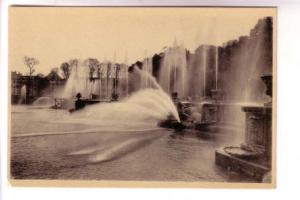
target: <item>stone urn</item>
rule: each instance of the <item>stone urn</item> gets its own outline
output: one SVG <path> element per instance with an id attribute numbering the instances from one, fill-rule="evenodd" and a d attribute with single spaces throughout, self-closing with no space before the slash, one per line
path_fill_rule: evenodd
<path id="1" fill-rule="evenodd" d="M 272 77 L 273 79 L 272 75 L 265 75 L 261 76 L 261 78 L 265 84 L 267 89 L 266 90 L 266 95 L 270 96 L 272 99 Z M 265 103 L 265 106 L 270 106 L 272 105 L 272 101 Z"/>

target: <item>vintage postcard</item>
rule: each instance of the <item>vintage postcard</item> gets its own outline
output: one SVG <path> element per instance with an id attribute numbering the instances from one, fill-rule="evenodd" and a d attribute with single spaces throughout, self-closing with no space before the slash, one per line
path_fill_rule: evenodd
<path id="1" fill-rule="evenodd" d="M 157 187 L 190 187 L 273 188 L 276 180 L 275 149 L 276 94 L 276 70 L 276 8 L 258 7 L 254 8 L 182 7 L 33 7 L 11 6 L 9 10 L 9 109 L 9 178 L 12 185 L 35 186 Z"/>

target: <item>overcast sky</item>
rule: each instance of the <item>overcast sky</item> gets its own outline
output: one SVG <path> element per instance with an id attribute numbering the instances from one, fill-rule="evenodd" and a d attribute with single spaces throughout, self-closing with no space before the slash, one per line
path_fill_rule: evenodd
<path id="1" fill-rule="evenodd" d="M 179 44 L 183 43 L 186 48 L 192 51 L 201 44 L 208 44 L 221 45 L 229 40 L 236 39 L 242 35 L 248 35 L 251 28 L 253 28 L 259 19 L 274 14 L 274 9 L 224 8 L 120 8 L 100 8 L 38 7 L 34 8 L 26 7 L 10 7 L 9 24 L 9 64 L 11 69 L 24 73 L 28 71 L 23 62 L 23 56 L 35 57 L 41 62 L 36 68 L 37 73 L 48 73 L 52 67 L 59 67 L 61 63 L 67 61 L 72 58 L 78 58 L 82 60 L 91 56 L 100 60 L 113 60 L 115 55 L 117 62 L 124 62 L 127 54 L 129 64 L 148 56 L 161 52 L 163 47 L 172 45 L 175 38 Z"/>

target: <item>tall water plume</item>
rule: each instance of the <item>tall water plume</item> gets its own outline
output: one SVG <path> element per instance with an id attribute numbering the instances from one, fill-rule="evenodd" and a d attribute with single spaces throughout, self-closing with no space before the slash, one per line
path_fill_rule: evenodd
<path id="1" fill-rule="evenodd" d="M 219 66 L 218 68 L 219 60 L 219 53 L 218 46 L 216 46 L 215 55 L 215 81 L 216 81 L 215 85 L 216 85 L 215 89 L 218 90 L 218 74 Z"/>
<path id="2" fill-rule="evenodd" d="M 89 84 L 89 68 L 83 65 L 78 65 L 72 68 L 70 76 L 67 81 L 64 92 L 63 97 L 66 98 L 71 98 L 75 96 L 79 91 L 84 98 L 89 98 L 90 96 L 91 91 L 89 90 L 93 87 Z"/>
<path id="3" fill-rule="evenodd" d="M 70 76 L 67 81 L 64 91 L 63 96 L 65 98 L 74 98 L 77 93 L 81 93 L 82 97 L 88 99 L 95 97 L 102 100 L 104 99 L 109 100 L 111 97 L 112 93 L 116 93 L 122 96 L 127 96 L 128 92 L 128 66 L 125 64 L 119 64 L 105 61 L 101 63 L 98 63 L 96 67 L 92 69 L 84 64 L 79 65 L 73 67 Z"/>
<path id="4" fill-rule="evenodd" d="M 183 98 L 186 97 L 187 79 L 187 65 L 186 50 L 182 45 L 178 46 L 175 40 L 173 47 L 169 47 L 165 49 L 162 63 L 160 67 L 159 78 L 159 84 L 162 86 L 163 90 L 170 94 L 177 92 L 179 98 Z"/>
<path id="5" fill-rule="evenodd" d="M 231 41 L 221 48 L 221 51 L 219 67 L 221 68 L 219 71 L 219 76 L 221 79 L 221 84 L 220 84 L 227 100 L 237 102 L 265 102 L 267 97 L 264 93 L 265 87 L 260 77 L 265 74 L 272 74 L 272 18 L 265 18 L 258 21 L 257 25 L 252 29 L 249 36 L 243 36 L 238 39 L 240 40 Z"/>
<path id="6" fill-rule="evenodd" d="M 207 70 L 207 49 L 205 45 L 203 48 L 202 54 L 203 60 L 203 65 L 202 63 L 203 69 L 203 89 L 204 87 L 203 91 L 203 95 L 205 98 L 206 94 L 206 84 L 207 76 L 206 78 Z"/>
<path id="7" fill-rule="evenodd" d="M 152 67 L 153 69 L 152 62 L 152 58 L 148 58 L 148 57 L 144 59 L 143 62 L 143 66 L 142 70 L 149 74 L 152 74 Z M 142 78 L 141 83 L 141 88 L 148 88 L 148 87 L 151 83 L 152 82 L 149 78 L 149 76 L 146 76 Z"/>
<path id="8" fill-rule="evenodd" d="M 206 69 L 211 66 L 207 66 L 207 62 L 208 52 L 207 53 L 208 47 L 205 45 L 201 45 L 196 49 L 194 54 L 191 55 L 188 64 L 189 64 L 188 69 L 188 79 L 187 83 L 188 87 L 188 96 L 189 96 L 193 99 L 198 100 L 202 97 L 206 95 L 205 89 L 207 85 Z"/>
<path id="9" fill-rule="evenodd" d="M 129 79 L 128 74 L 128 65 L 124 63 L 123 63 L 121 64 L 120 65 L 120 66 L 118 85 L 119 90 L 118 91 L 120 96 L 123 97 L 127 97 L 128 95 L 128 84 L 129 80 L 127 79 Z"/>
<path id="10" fill-rule="evenodd" d="M 27 102 L 27 94 L 26 96 L 27 86 L 25 85 L 23 85 L 20 90 L 20 98 L 18 102 L 18 104 L 26 104 Z"/>

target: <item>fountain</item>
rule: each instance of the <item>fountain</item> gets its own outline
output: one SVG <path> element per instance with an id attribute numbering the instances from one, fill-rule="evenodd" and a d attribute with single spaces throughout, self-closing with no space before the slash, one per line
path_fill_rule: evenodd
<path id="1" fill-rule="evenodd" d="M 128 95 L 128 65 L 123 63 L 121 64 L 120 65 L 120 69 L 118 75 L 118 90 L 119 88 L 118 92 L 120 96 L 121 97 L 125 97 L 125 99 Z"/>
<path id="2" fill-rule="evenodd" d="M 164 92 L 153 76 L 151 76 L 147 71 L 141 70 L 137 67 L 134 67 L 134 72 L 145 79 L 149 80 L 149 87 L 144 89 L 139 90 L 134 93 L 129 97 L 124 99 L 121 101 L 115 102 L 108 104 L 100 104 L 91 106 L 86 108 L 84 112 L 79 111 L 77 116 L 82 116 L 84 121 L 84 118 L 90 119 L 95 117 L 95 119 L 102 120 L 109 120 L 109 123 L 115 123 L 114 127 L 115 126 L 126 121 L 126 124 L 128 120 L 132 123 L 137 123 L 140 121 L 144 123 L 151 122 L 157 123 L 162 120 L 166 119 L 170 115 L 174 117 L 176 121 L 180 121 L 178 113 L 176 108 L 169 95 Z M 134 121 L 132 120 L 134 115 Z M 130 116 L 130 118 L 126 117 Z"/>
<path id="3" fill-rule="evenodd" d="M 44 96 L 43 97 L 39 97 L 38 99 L 33 102 L 33 106 L 41 107 L 45 107 L 49 108 L 51 106 L 55 104 L 55 102 L 53 98 L 52 97 L 48 97 Z"/>
<path id="4" fill-rule="evenodd" d="M 203 58 L 203 97 L 206 97 L 207 93 L 206 95 L 206 83 L 207 67 L 207 50 L 206 46 L 202 47 L 204 48 L 203 51 L 203 56 L 202 54 Z"/>
<path id="5" fill-rule="evenodd" d="M 142 70 L 150 74 L 152 74 L 152 59 L 150 58 L 145 58 L 143 62 L 143 66 Z M 141 84 L 141 88 L 148 88 L 151 83 L 151 79 L 150 81 L 149 76 L 144 76 L 143 78 L 142 76 Z"/>
<path id="6" fill-rule="evenodd" d="M 218 52 L 219 54 L 218 46 L 216 46 L 215 49 L 215 89 L 211 89 L 211 96 L 213 100 L 217 102 L 218 101 L 222 99 L 222 97 L 220 89 L 218 87 L 218 80 L 219 76 L 218 78 L 219 70 L 219 56 Z"/>
<path id="7" fill-rule="evenodd" d="M 70 107 L 71 104 L 74 104 L 74 99 L 75 95 L 80 94 L 84 103 L 89 104 L 104 102 L 115 101 L 122 97 L 128 95 L 128 79 L 127 70 L 128 68 L 126 64 L 122 64 L 107 62 L 99 63 L 98 60 L 96 66 L 77 65 L 73 67 L 70 76 L 67 81 L 62 98 L 56 98 L 55 100 L 56 104 L 55 104 L 54 108 L 66 108 L 70 109 L 74 108 L 74 105 Z M 68 106 L 60 106 L 63 104 Z M 65 103 L 71 101 L 72 103 Z"/>
<path id="8" fill-rule="evenodd" d="M 87 99 L 91 98 L 93 94 L 97 94 L 100 95 L 101 93 L 101 83 L 100 79 L 101 69 L 97 70 L 91 70 L 86 66 L 82 65 L 78 65 L 80 66 L 73 67 L 69 78 L 67 81 L 65 88 L 63 97 L 68 99 L 73 98 L 77 93 L 81 93 L 82 97 L 86 99 Z"/>
<path id="9" fill-rule="evenodd" d="M 264 73 L 268 67 L 256 67 L 259 66 L 271 66 L 266 60 L 263 53 L 266 47 L 261 36 L 257 37 L 255 33 L 260 33 L 264 32 L 265 23 L 261 23 L 253 32 L 253 36 L 241 37 L 237 41 L 229 42 L 225 46 L 201 45 L 196 49 L 194 54 L 186 50 L 182 45 L 178 45 L 175 39 L 173 46 L 165 48 L 164 53 L 157 55 L 158 61 L 146 55 L 144 60 L 135 63 L 141 70 L 134 66 L 129 67 L 125 64 L 118 64 L 114 62 L 106 62 L 100 63 L 98 69 L 91 72 L 87 66 L 80 65 L 72 70 L 71 76 L 67 82 L 65 92 L 64 98 L 71 99 L 79 92 L 82 96 L 82 100 L 89 102 L 98 102 L 103 101 L 107 102 L 128 96 L 140 90 L 148 88 L 153 88 L 153 83 L 147 74 L 154 74 L 161 88 L 170 96 L 176 95 L 176 102 L 181 102 L 197 104 L 201 104 L 202 113 L 201 114 L 202 122 L 215 124 L 216 123 L 223 122 L 229 118 L 230 120 L 241 124 L 241 120 L 235 120 L 241 115 L 235 111 L 241 106 L 238 102 L 257 102 L 263 99 L 261 95 L 256 95 L 263 84 L 257 81 L 258 75 Z M 237 117 L 232 115 L 240 115 Z M 249 85 L 254 86 L 249 88 Z"/>
<path id="10" fill-rule="evenodd" d="M 186 52 L 185 48 L 181 45 L 181 46 L 177 45 L 176 40 L 175 41 L 173 47 L 166 48 L 163 59 L 160 69 L 159 75 L 159 83 L 166 92 L 171 95 L 172 93 L 177 92 L 179 98 L 183 98 L 186 97 L 187 71 L 187 63 Z"/>
<path id="11" fill-rule="evenodd" d="M 271 165 L 272 155 L 272 104 L 269 102 L 262 106 L 243 106 L 242 110 L 246 115 L 245 138 L 245 142 L 239 146 L 227 146 L 215 151 L 215 160 L 216 164 L 220 166 L 229 170 L 239 172 L 250 176 L 258 180 L 262 181 L 264 175 L 270 171 L 272 167 Z M 272 75 L 267 75 L 261 77 L 264 82 L 267 86 L 266 95 L 272 96 Z"/>
<path id="12" fill-rule="evenodd" d="M 210 127 L 219 122 L 220 102 L 221 104 L 222 97 L 220 89 L 218 87 L 219 66 L 218 53 L 218 46 L 203 45 L 196 49 L 195 55 L 196 53 L 196 57 L 197 55 L 195 64 L 198 68 L 192 70 L 190 77 L 196 79 L 194 73 L 198 75 L 200 82 L 196 83 L 200 87 L 195 89 L 201 92 L 201 96 L 198 101 L 200 101 L 201 109 L 202 121 L 198 126 L 197 124 L 197 129 L 205 130 L 210 129 Z M 208 89 L 214 87 L 214 88 L 209 90 Z"/>
<path id="13" fill-rule="evenodd" d="M 21 88 L 21 97 L 19 101 L 19 104 L 24 104 L 22 103 L 27 104 L 27 86 L 25 85 L 24 84 Z"/>
<path id="14" fill-rule="evenodd" d="M 159 101 L 164 107 L 169 108 L 169 110 L 172 112 L 168 114 L 170 114 L 174 117 L 176 121 L 180 122 L 179 114 L 178 113 L 177 109 L 171 99 L 169 95 L 164 92 L 162 88 L 157 82 L 156 80 L 152 75 L 145 71 L 141 70 L 137 67 L 134 68 L 134 69 L 140 76 L 141 77 L 145 77 L 141 79 L 145 79 L 149 81 L 149 85 L 148 88 L 154 88 L 160 91 L 161 94 L 160 95 L 161 97 Z"/>
<path id="15" fill-rule="evenodd" d="M 213 48 L 209 48 L 207 64 L 208 68 L 204 81 L 208 87 L 203 93 L 208 94 L 211 98 L 208 106 L 210 111 L 206 113 L 212 113 L 218 123 L 213 127 L 221 128 L 224 126 L 230 126 L 235 129 L 241 129 L 245 123 L 244 118 L 244 111 L 242 111 L 240 107 L 247 105 L 260 106 L 266 102 L 268 97 L 264 93 L 264 84 L 260 77 L 263 74 L 268 74 L 272 72 L 272 19 L 268 17 L 258 21 L 257 25 L 251 30 L 249 36 L 241 36 L 238 40 L 228 41 L 225 45 L 218 47 L 214 47 L 215 59 L 209 56 L 212 52 Z M 205 55 L 204 47 L 198 47 L 197 52 L 198 57 Z M 200 60 L 198 63 L 206 63 Z M 215 61 L 215 67 L 213 64 Z"/>

